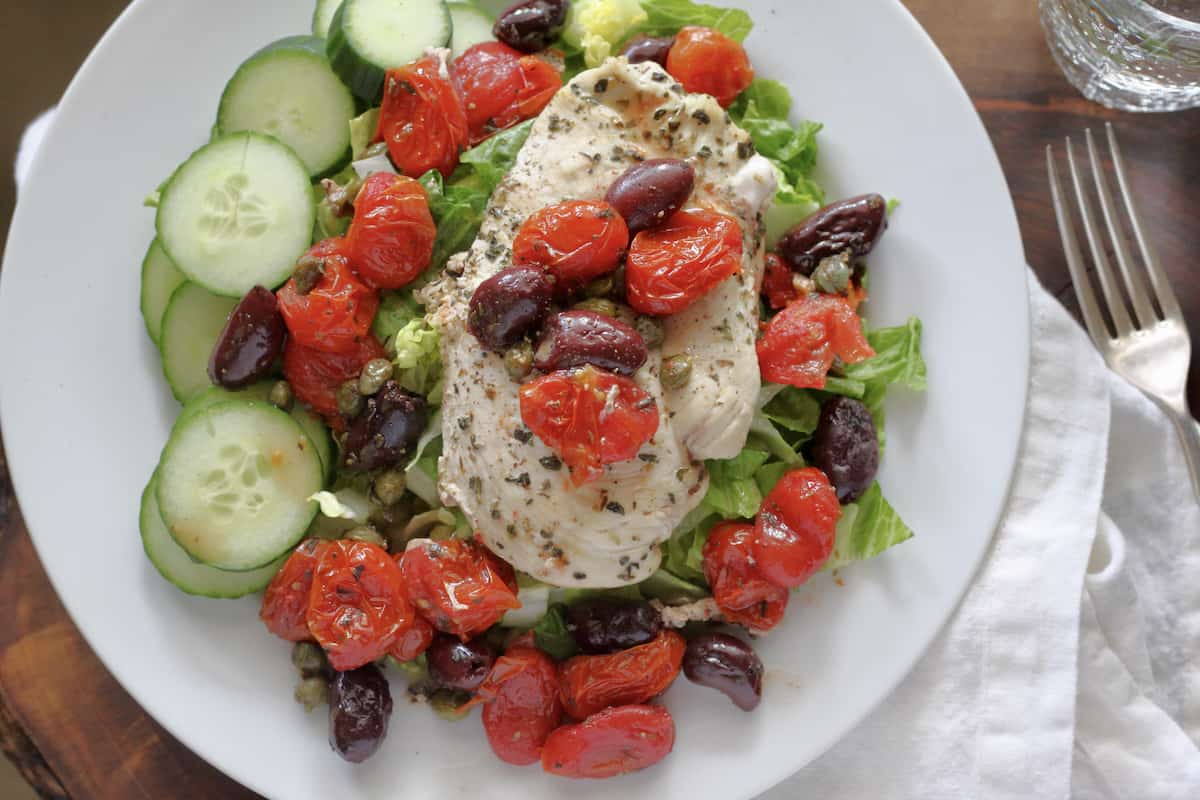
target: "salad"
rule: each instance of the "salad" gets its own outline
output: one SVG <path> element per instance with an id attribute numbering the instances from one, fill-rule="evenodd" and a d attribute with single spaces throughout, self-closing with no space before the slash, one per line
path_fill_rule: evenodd
<path id="1" fill-rule="evenodd" d="M 746 12 L 677 0 L 524 0 L 493 15 L 472 4 L 439 0 L 317 0 L 312 35 L 285 37 L 247 58 L 224 87 L 211 135 L 149 198 L 157 229 L 142 266 L 141 312 L 181 411 L 140 502 L 144 552 L 163 577 L 188 594 L 227 599 L 262 592 L 260 616 L 268 632 L 292 644 L 296 700 L 310 712 L 327 705 L 330 745 L 344 760 L 360 763 L 382 747 L 394 706 L 387 671 L 406 682 L 409 696 L 451 721 L 478 715 L 491 748 L 501 760 L 572 778 L 606 778 L 655 765 L 674 747 L 675 724 L 660 697 L 679 676 L 721 692 L 745 713 L 760 705 L 764 667 L 752 644 L 782 621 L 795 588 L 912 537 L 875 480 L 884 445 L 884 397 L 892 385 L 924 389 L 920 321 L 878 329 L 863 318 L 870 276 L 863 261 L 884 234 L 893 205 L 872 193 L 828 203 L 813 176 L 819 123 L 791 124 L 792 97 L 781 82 L 757 75 L 742 42 L 753 26 Z"/>

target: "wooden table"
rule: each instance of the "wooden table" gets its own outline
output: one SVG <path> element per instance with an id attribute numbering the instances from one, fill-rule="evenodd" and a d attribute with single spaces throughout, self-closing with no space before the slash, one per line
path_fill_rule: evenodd
<path id="1" fill-rule="evenodd" d="M 1111 119 L 1117 126 L 1151 232 L 1192 322 L 1192 337 L 1200 343 L 1200 223 L 1200 111 L 1169 115 L 1131 115 L 1109 111 L 1083 100 L 1061 76 L 1045 48 L 1033 1 L 1019 0 L 908 0 L 908 5 L 948 57 L 968 89 L 996 145 L 1016 203 L 1028 259 L 1048 288 L 1070 304 L 1073 299 L 1046 188 L 1043 147 Z M 147 716 L 114 681 L 80 637 L 48 583 L 17 510 L 0 453 L 0 604 L 6 624 L 0 630 L 0 732 L 6 752 L 45 797 L 106 798 L 218 797 L 236 798 L 253 796 L 190 753 Z M 39 60 L 62 48 L 57 29 L 46 22 L 29 48 L 21 74 L 40 74 Z M 120 8 L 120 0 L 93 3 L 74 2 L 74 13 L 95 15 L 94 28 Z M 1194 360 L 1190 393 L 1194 408 L 1200 408 L 1200 372 Z M 46 87 L 33 109 L 50 104 L 61 90 L 61 84 Z M 22 12 L 51 18 L 62 10 Z M 80 58 L 90 43 L 77 41 Z M 964 254 L 963 269 L 970 269 L 970 254 Z"/>

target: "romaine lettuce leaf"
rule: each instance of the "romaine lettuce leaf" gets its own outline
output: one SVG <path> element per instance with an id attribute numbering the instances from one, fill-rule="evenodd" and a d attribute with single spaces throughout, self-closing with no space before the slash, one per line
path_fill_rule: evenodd
<path id="1" fill-rule="evenodd" d="M 409 290 L 381 291 L 379 306 L 372 324 L 372 332 L 381 343 L 388 344 L 404 326 L 415 319 L 422 318 L 425 312 Z"/>
<path id="2" fill-rule="evenodd" d="M 562 35 L 562 41 L 582 54 L 584 63 L 588 67 L 596 67 L 617 51 L 617 47 L 629 37 L 636 28 L 648 19 L 647 11 L 639 0 L 575 0 L 570 5 L 567 22 Z"/>
<path id="3" fill-rule="evenodd" d="M 379 126 L 380 108 L 372 108 L 349 121 L 352 159 L 357 159 L 367 147 L 375 137 Z"/>
<path id="4" fill-rule="evenodd" d="M 842 567 L 852 562 L 874 557 L 886 549 L 914 537 L 913 533 L 883 496 L 879 485 L 876 481 L 859 500 L 843 507 L 837 530 L 833 552 L 821 569 L 828 571 Z"/>
<path id="5" fill-rule="evenodd" d="M 565 606 L 561 604 L 554 604 L 531 629 L 538 647 L 556 660 L 561 661 L 578 653 L 578 647 L 573 636 L 566 627 Z"/>
<path id="6" fill-rule="evenodd" d="M 439 349 L 440 335 L 422 316 L 409 321 L 396 334 L 394 340 L 396 380 L 404 388 L 424 396 L 431 405 L 440 405 L 443 386 L 443 365 Z"/>
<path id="7" fill-rule="evenodd" d="M 735 458 L 723 460 L 710 460 L 706 462 L 709 475 L 709 485 L 703 503 L 725 519 L 742 518 L 752 518 L 757 512 L 762 499 L 755 477 L 757 472 L 770 458 L 769 453 L 745 447 Z"/>
<path id="8" fill-rule="evenodd" d="M 926 366 L 920 350 L 922 330 L 921 320 L 912 316 L 905 325 L 868 331 L 867 338 L 876 355 L 864 361 L 846 366 L 844 371 L 845 377 L 868 384 L 902 384 L 915 391 L 925 390 L 927 381 Z"/>
<path id="9" fill-rule="evenodd" d="M 701 26 L 713 28 L 738 42 L 743 41 L 752 29 L 753 23 L 749 14 L 743 10 L 695 3 L 690 0 L 642 0 L 647 18 L 636 28 L 636 32 L 652 36 L 672 36 L 685 26 Z"/>

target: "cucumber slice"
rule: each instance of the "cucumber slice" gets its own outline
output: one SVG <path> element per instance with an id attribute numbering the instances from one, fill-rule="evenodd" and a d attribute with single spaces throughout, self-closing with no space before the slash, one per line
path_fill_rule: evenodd
<path id="1" fill-rule="evenodd" d="M 460 2 L 447 2 L 447 8 L 452 21 L 452 36 L 449 44 L 453 57 L 457 57 L 474 45 L 485 42 L 494 41 L 493 28 L 495 21 L 488 13 L 470 3 Z"/>
<path id="2" fill-rule="evenodd" d="M 157 498 L 164 523 L 172 537 L 192 558 L 221 570 L 246 571 L 263 567 L 285 554 L 302 538 L 317 510 L 317 504 L 307 499 L 322 488 L 322 463 L 303 430 L 290 415 L 266 403 L 244 400 L 218 402 L 177 423 L 163 452 L 158 471 Z"/>
<path id="3" fill-rule="evenodd" d="M 287 558 L 287 554 L 260 569 L 244 572 L 228 572 L 198 563 L 192 559 L 173 540 L 160 514 L 156 495 L 157 475 L 153 475 L 143 493 L 139 515 L 140 534 L 146 555 L 157 571 L 168 581 L 187 594 L 215 598 L 237 598 L 260 590 L 266 587 Z"/>
<path id="4" fill-rule="evenodd" d="M 312 32 L 314 36 L 322 38 L 327 37 L 332 19 L 343 0 L 317 0 L 312 19 Z"/>
<path id="5" fill-rule="evenodd" d="M 186 279 L 166 254 L 157 238 L 152 241 L 142 262 L 141 277 L 140 308 L 148 334 L 157 346 L 160 336 L 163 316 L 172 294 Z"/>
<path id="6" fill-rule="evenodd" d="M 211 385 L 207 367 L 214 345 L 237 301 L 230 298 L 217 296 L 193 283 L 185 282 L 177 288 L 172 295 L 163 318 L 159 344 L 164 374 L 176 399 L 184 404 Z"/>
<path id="7" fill-rule="evenodd" d="M 266 402 L 272 386 L 272 382 L 262 382 L 237 391 L 231 391 L 218 386 L 212 386 L 193 397 L 184 407 L 177 421 L 176 425 L 202 410 L 223 401 L 240 399 Z M 335 465 L 332 439 L 328 428 L 321 418 L 298 404 L 289 412 L 308 437 L 321 460 L 324 476 L 331 476 Z"/>
<path id="8" fill-rule="evenodd" d="M 381 96 L 386 70 L 404 65 L 421 57 L 427 48 L 446 46 L 451 39 L 452 21 L 444 0 L 345 0 L 332 19 L 326 43 L 327 54 L 334 70 L 358 97 L 376 106 Z"/>
<path id="9" fill-rule="evenodd" d="M 312 36 L 290 36 L 267 46 L 244 62 L 227 84 L 221 98 L 217 118 L 220 135 L 244 131 L 252 131 L 272 136 L 291 148 L 304 163 L 310 175 L 321 176 L 336 170 L 350 159 L 349 120 L 355 116 L 354 98 L 330 67 L 325 54 L 323 40 Z"/>
<path id="10" fill-rule="evenodd" d="M 215 294 L 240 298 L 256 284 L 275 289 L 287 279 L 300 255 L 309 247 L 315 218 L 315 206 L 308 170 L 291 149 L 273 138 L 258 133 L 244 132 L 222 136 L 196 151 L 168 180 L 157 209 L 156 224 L 160 244 L 178 268 L 189 278 Z"/>

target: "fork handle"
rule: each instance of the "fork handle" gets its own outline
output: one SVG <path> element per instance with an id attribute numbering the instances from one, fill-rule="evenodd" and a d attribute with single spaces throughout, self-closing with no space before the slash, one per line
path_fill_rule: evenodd
<path id="1" fill-rule="evenodd" d="M 1193 419 L 1185 404 L 1182 409 L 1168 408 L 1169 415 L 1176 428 L 1182 443 L 1191 479 L 1192 487 L 1197 500 L 1200 501 L 1200 423 Z"/>

